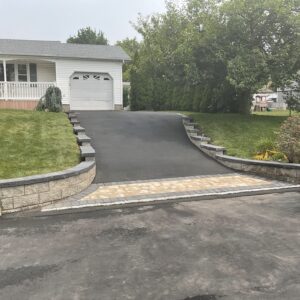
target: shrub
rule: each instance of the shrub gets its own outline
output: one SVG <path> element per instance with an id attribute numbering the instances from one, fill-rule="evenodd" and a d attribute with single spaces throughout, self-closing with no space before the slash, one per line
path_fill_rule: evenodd
<path id="1" fill-rule="evenodd" d="M 44 111 L 46 110 L 45 101 L 44 97 L 42 97 L 39 101 L 36 107 L 36 110 L 39 111 Z"/>
<path id="2" fill-rule="evenodd" d="M 266 152 L 266 151 L 270 150 L 274 150 L 275 148 L 275 144 L 273 140 L 268 138 L 264 138 L 260 140 L 259 141 L 256 148 L 257 148 L 257 152 L 260 153 Z"/>
<path id="3" fill-rule="evenodd" d="M 256 156 L 255 154 L 254 159 L 261 160 L 281 161 L 287 161 L 287 158 L 284 153 L 281 152 L 276 149 L 276 144 L 272 139 L 268 138 L 262 138 L 258 143 L 256 148 L 257 150 Z"/>
<path id="4" fill-rule="evenodd" d="M 127 87 L 123 87 L 123 106 L 126 107 L 129 105 L 129 95 L 130 91 L 129 93 L 129 88 Z"/>
<path id="5" fill-rule="evenodd" d="M 285 153 L 290 163 L 300 163 L 300 116 L 292 116 L 294 117 L 290 117 L 281 125 L 280 130 L 278 137 L 278 148 L 284 153 Z"/>
<path id="6" fill-rule="evenodd" d="M 36 110 L 43 111 L 58 112 L 62 111 L 62 98 L 61 91 L 58 87 L 52 86 L 47 89 L 45 94 L 40 100 L 36 108 Z"/>

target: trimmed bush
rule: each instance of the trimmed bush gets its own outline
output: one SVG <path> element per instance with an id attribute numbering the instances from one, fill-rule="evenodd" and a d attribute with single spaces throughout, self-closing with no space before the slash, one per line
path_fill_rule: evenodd
<path id="1" fill-rule="evenodd" d="M 40 100 L 35 110 L 42 111 L 57 112 L 61 112 L 62 110 L 62 96 L 61 91 L 58 87 L 52 86 L 47 89 L 45 94 Z"/>
<path id="2" fill-rule="evenodd" d="M 278 137 L 278 148 L 284 153 L 285 153 L 290 163 L 300 163 L 300 116 L 292 116 L 294 117 L 290 117 L 281 125 L 280 130 Z"/>
<path id="3" fill-rule="evenodd" d="M 123 87 L 123 106 L 126 107 L 129 105 L 129 96 L 130 90 L 129 92 L 129 87 Z"/>

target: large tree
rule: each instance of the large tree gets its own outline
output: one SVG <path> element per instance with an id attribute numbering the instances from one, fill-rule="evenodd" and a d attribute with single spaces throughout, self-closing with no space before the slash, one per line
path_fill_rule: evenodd
<path id="1" fill-rule="evenodd" d="M 108 41 L 103 32 L 94 30 L 90 27 L 86 27 L 78 30 L 77 34 L 68 38 L 67 43 L 84 44 L 104 45 L 108 45 Z"/>
<path id="2" fill-rule="evenodd" d="M 166 13 L 145 18 L 139 18 L 136 28 L 143 38 L 131 69 L 132 91 L 132 99 L 136 108 L 171 109 L 191 109 L 197 111 L 227 111 L 248 113 L 252 93 L 272 80 L 274 87 L 281 87 L 296 77 L 299 69 L 299 24 L 300 0 L 261 0 L 257 1 L 237 0 L 220 1 L 216 0 L 186 0 L 184 5 L 177 6 L 175 1 L 168 1 Z"/>
<path id="3" fill-rule="evenodd" d="M 135 55 L 139 52 L 140 44 L 137 40 L 136 38 L 130 39 L 131 38 L 127 38 L 121 41 L 117 41 L 116 45 L 122 47 L 123 50 L 129 55 L 131 59 L 134 59 Z M 127 64 L 123 64 L 123 81 L 130 81 L 130 72 L 132 65 L 132 63 L 125 63 Z"/>

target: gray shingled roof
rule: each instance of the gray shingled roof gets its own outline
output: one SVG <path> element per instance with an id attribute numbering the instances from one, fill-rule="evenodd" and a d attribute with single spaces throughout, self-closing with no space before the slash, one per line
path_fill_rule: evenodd
<path id="1" fill-rule="evenodd" d="M 72 58 L 84 59 L 115 60 L 130 60 L 130 58 L 121 47 L 117 46 L 88 45 L 82 44 L 74 44 L 62 43 L 58 41 L 46 41 L 24 40 L 0 39 L 0 55 L 9 55 L 32 56 L 49 57 Z"/>

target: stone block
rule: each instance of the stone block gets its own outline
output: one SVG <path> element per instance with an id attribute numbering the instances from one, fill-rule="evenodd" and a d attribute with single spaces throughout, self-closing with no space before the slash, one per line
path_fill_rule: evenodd
<path id="1" fill-rule="evenodd" d="M 43 183 L 40 183 L 28 185 L 25 185 L 25 195 L 41 193 L 39 192 L 45 192 L 49 191 L 49 183 L 47 182 Z"/>
<path id="2" fill-rule="evenodd" d="M 73 127 L 73 131 L 76 133 L 81 133 L 85 132 L 85 128 L 84 128 L 80 126 L 77 126 L 77 125 Z"/>
<path id="3" fill-rule="evenodd" d="M 77 125 L 78 127 L 80 123 L 77 119 L 73 118 L 70 120 L 70 122 L 73 126 Z"/>
<path id="4" fill-rule="evenodd" d="M 234 162 L 227 161 L 221 160 L 219 160 L 220 163 L 234 170 L 242 171 L 243 169 L 243 165 L 242 163 Z"/>
<path id="5" fill-rule="evenodd" d="M 1 199 L 0 201 L 2 208 L 3 211 L 8 210 L 12 210 L 14 208 L 13 205 L 13 198 L 3 198 L 5 199 Z"/>
<path id="6" fill-rule="evenodd" d="M 89 143 L 91 142 L 91 138 L 84 134 L 78 134 L 77 138 L 77 142 L 82 145 L 85 143 Z"/>
<path id="7" fill-rule="evenodd" d="M 266 175 L 270 177 L 276 177 L 276 168 L 261 165 L 243 164 L 243 171 L 247 172 L 251 172 L 257 174 Z"/>
<path id="8" fill-rule="evenodd" d="M 80 147 L 81 157 L 87 158 L 88 157 L 95 157 L 95 149 L 91 146 L 82 146 Z"/>
<path id="9" fill-rule="evenodd" d="M 87 161 L 96 161 L 95 157 L 85 157 L 84 160 Z"/>
<path id="10" fill-rule="evenodd" d="M 80 192 L 81 190 L 79 185 L 73 185 L 75 186 L 70 186 L 62 190 L 62 199 L 65 198 L 72 196 Z"/>
<path id="11" fill-rule="evenodd" d="M 277 176 L 282 177 L 288 177 L 294 179 L 298 178 L 297 177 L 297 171 L 299 170 L 295 169 L 280 168 L 276 168 L 275 172 Z"/>
<path id="12" fill-rule="evenodd" d="M 63 104 L 63 111 L 65 112 L 69 112 L 70 110 L 70 105 L 68 104 Z"/>
<path id="13" fill-rule="evenodd" d="M 31 194 L 33 195 L 29 195 L 14 197 L 13 200 L 14 204 L 14 208 L 18 208 L 37 205 L 39 204 L 39 195 L 37 194 Z"/>
<path id="14" fill-rule="evenodd" d="M 24 195 L 24 189 L 25 191 L 24 185 L 20 186 L 12 187 L 1 188 L 0 191 L 0 197 L 6 198 L 18 196 Z"/>
<path id="15" fill-rule="evenodd" d="M 62 191 L 51 191 L 47 192 L 44 192 L 39 194 L 39 203 L 44 203 L 48 202 L 62 199 Z"/>
<path id="16" fill-rule="evenodd" d="M 115 110 L 119 111 L 123 110 L 123 105 L 119 104 L 115 104 L 114 107 Z"/>
<path id="17" fill-rule="evenodd" d="M 69 177 L 69 178 L 52 181 L 49 183 L 50 189 L 50 191 L 59 191 L 69 187 L 69 186 L 78 184 L 80 182 L 79 177 L 80 176 L 76 176 L 72 177 Z"/>

